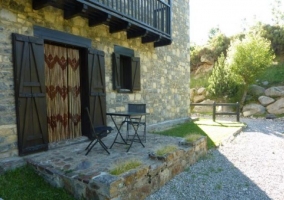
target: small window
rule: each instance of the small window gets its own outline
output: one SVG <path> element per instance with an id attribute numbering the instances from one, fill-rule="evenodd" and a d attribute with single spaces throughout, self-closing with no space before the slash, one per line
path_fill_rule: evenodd
<path id="1" fill-rule="evenodd" d="M 140 59 L 136 57 L 134 57 L 134 52 L 133 50 L 118 46 L 115 46 L 115 51 L 113 55 L 113 83 L 114 89 L 118 91 L 119 92 L 132 92 L 134 91 L 141 90 L 140 81 Z"/>

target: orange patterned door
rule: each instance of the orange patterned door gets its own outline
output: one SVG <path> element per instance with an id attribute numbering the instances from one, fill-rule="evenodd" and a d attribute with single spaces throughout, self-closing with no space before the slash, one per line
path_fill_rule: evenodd
<path id="1" fill-rule="evenodd" d="M 46 78 L 45 80 L 46 90 L 48 129 L 49 142 L 53 142 L 75 138 L 81 135 L 81 108 L 80 85 L 80 69 L 79 50 L 75 49 L 58 46 L 47 44 L 44 45 L 45 57 L 45 72 Z"/>

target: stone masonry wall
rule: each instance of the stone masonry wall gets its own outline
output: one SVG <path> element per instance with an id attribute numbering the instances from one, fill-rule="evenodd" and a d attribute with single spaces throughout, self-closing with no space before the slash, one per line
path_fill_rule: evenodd
<path id="1" fill-rule="evenodd" d="M 130 170 L 117 176 L 109 174 L 109 172 L 93 173 L 95 174 L 89 173 L 90 179 L 83 175 L 79 177 L 73 174 L 71 178 L 64 173 L 49 166 L 38 165 L 27 158 L 27 162 L 35 168 L 39 174 L 40 174 L 51 184 L 55 186 L 64 188 L 79 200 L 82 197 L 88 199 L 113 200 L 124 199 L 122 200 L 144 199 L 151 194 L 158 190 L 174 177 L 195 163 L 207 153 L 207 137 L 202 137 L 191 145 L 181 144 L 177 150 L 164 156 L 153 158 L 147 157 L 153 162 L 144 162 L 143 165 L 135 169 Z"/>
<path id="2" fill-rule="evenodd" d="M 49 6 L 39 10 L 32 10 L 32 0 L 0 0 L 0 108 L 0 142 L 0 154 L 10 155 L 18 147 L 10 144 L 11 148 L 6 148 L 7 142 L 5 137 L 7 126 L 10 127 L 9 133 L 15 132 L 16 120 L 14 92 L 14 84 L 11 34 L 16 33 L 33 36 L 33 26 L 36 25 L 80 36 L 91 39 L 93 48 L 104 51 L 105 55 L 106 73 L 107 111 L 121 111 L 126 110 L 126 104 L 130 102 L 141 103 L 147 103 L 147 110 L 150 114 L 147 118 L 147 122 L 150 126 L 154 127 L 159 124 L 166 124 L 165 122 L 177 121 L 187 119 L 189 115 L 189 77 L 190 73 L 189 62 L 189 5 L 187 0 L 178 0 L 172 1 L 173 10 L 172 21 L 172 33 L 173 41 L 171 45 L 163 47 L 154 48 L 152 43 L 142 44 L 140 38 L 128 40 L 126 36 L 126 32 L 121 32 L 113 34 L 109 34 L 109 27 L 104 25 L 93 27 L 88 27 L 88 21 L 86 18 L 76 17 L 66 21 L 63 17 L 64 15 L 62 10 Z M 130 94 L 126 94 L 118 93 L 112 89 L 112 72 L 111 55 L 114 49 L 114 45 L 118 45 L 135 50 L 135 56 L 140 57 L 141 65 L 141 91 Z M 9 140 L 14 144 L 18 143 L 15 136 L 13 141 Z M 107 123 L 111 123 L 110 118 Z"/>

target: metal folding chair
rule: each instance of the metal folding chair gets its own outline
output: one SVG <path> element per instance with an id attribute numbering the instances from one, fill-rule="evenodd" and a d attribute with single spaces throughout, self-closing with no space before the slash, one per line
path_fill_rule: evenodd
<path id="1" fill-rule="evenodd" d="M 86 108 L 88 115 L 89 120 L 91 125 L 92 132 L 89 136 L 89 138 L 91 141 L 88 146 L 87 146 L 85 150 L 87 150 L 86 154 L 84 155 L 87 155 L 96 144 L 99 143 L 108 154 L 110 154 L 108 150 L 107 150 L 108 148 L 102 141 L 101 139 L 107 136 L 113 130 L 112 128 L 108 126 L 104 126 L 94 127 L 91 118 L 90 113 L 88 108 Z"/>
<path id="2" fill-rule="evenodd" d="M 137 127 L 138 130 L 140 126 L 143 126 L 144 128 L 142 134 L 138 134 L 141 141 L 146 142 L 146 115 L 143 116 L 135 117 L 131 117 L 131 121 L 128 119 L 125 120 L 127 124 L 127 135 L 126 139 L 129 140 L 130 137 L 134 137 L 130 133 L 129 125 L 131 125 L 130 123 L 132 122 L 133 125 Z M 146 104 L 128 104 L 128 112 L 139 113 L 146 113 Z"/>

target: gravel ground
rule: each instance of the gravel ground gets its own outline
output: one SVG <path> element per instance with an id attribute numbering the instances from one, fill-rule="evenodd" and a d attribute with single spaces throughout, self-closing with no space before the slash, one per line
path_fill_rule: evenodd
<path id="1" fill-rule="evenodd" d="M 244 118 L 240 120 L 249 126 L 235 138 L 231 143 L 227 143 L 217 149 L 210 150 L 206 156 L 195 164 L 185 171 L 178 175 L 157 192 L 149 196 L 146 200 L 172 199 L 170 200 L 205 199 L 231 200 L 234 199 L 265 200 L 267 199 L 284 200 L 284 118 L 280 118 L 272 120 Z"/>

